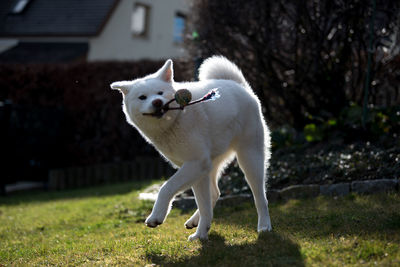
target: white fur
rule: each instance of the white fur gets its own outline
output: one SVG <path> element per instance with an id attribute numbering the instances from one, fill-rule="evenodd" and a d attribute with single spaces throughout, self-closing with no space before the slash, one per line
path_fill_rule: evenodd
<path id="1" fill-rule="evenodd" d="M 200 82 L 178 83 L 173 81 L 173 74 L 172 61 L 168 60 L 160 70 L 155 73 L 140 79 L 112 83 L 111 88 L 120 90 L 123 94 L 123 107 L 128 123 L 132 124 L 142 135 L 149 142 L 159 151 L 161 155 L 179 169 L 161 188 L 151 213 L 145 223 L 150 227 L 155 227 L 164 221 L 171 207 L 171 203 L 175 195 L 181 191 L 191 187 L 194 192 L 198 209 L 184 225 L 188 228 L 198 227 L 196 232 L 190 236 L 188 240 L 207 239 L 213 216 L 213 208 L 220 195 L 218 187 L 218 179 L 223 168 L 236 156 L 240 166 L 253 193 L 258 215 L 258 232 L 271 230 L 271 225 L 265 187 L 266 171 L 270 154 L 270 134 L 262 115 L 260 103 L 248 84 L 239 68 L 224 57 L 215 56 L 206 60 L 200 68 Z M 160 99 L 164 104 L 174 97 L 176 91 L 185 88 L 190 90 L 195 100 L 205 95 L 210 89 L 217 88 L 221 96 L 218 100 L 201 103 L 186 107 L 183 111 L 179 110 L 170 110 L 160 118 L 142 115 L 145 113 L 152 113 L 157 110 L 152 104 L 153 100 Z M 146 96 L 146 100 L 140 100 L 139 96 Z M 162 95 L 157 94 L 162 91 Z"/>

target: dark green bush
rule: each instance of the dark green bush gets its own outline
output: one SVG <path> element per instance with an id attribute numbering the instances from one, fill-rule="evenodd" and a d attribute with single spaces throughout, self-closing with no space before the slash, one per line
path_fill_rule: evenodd
<path id="1" fill-rule="evenodd" d="M 369 102 L 375 105 L 388 106 L 400 104 L 400 94 L 399 77 L 400 73 L 399 40 L 399 1 L 376 0 L 377 9 L 372 8 L 371 1 L 348 0 L 344 1 L 300 0 L 293 1 L 279 0 L 274 1 L 256 0 L 243 1 L 231 0 L 224 1 L 194 0 L 190 20 L 192 24 L 187 35 L 187 45 L 193 58 L 206 58 L 211 55 L 221 54 L 233 61 L 242 69 L 245 76 L 264 105 L 264 112 L 269 121 L 276 125 L 290 124 L 300 131 L 307 123 L 307 114 L 322 117 L 325 121 L 331 117 L 338 117 L 341 111 L 352 101 L 362 106 L 366 77 L 368 41 L 371 37 L 370 25 L 372 13 L 374 15 L 373 50 L 370 78 Z M 318 131 L 309 125 L 310 137 L 320 139 Z"/>
<path id="2" fill-rule="evenodd" d="M 20 65 L 6 64 L 0 65 L 0 101 L 11 101 L 13 111 L 8 122 L 11 126 L 7 142 L 14 144 L 10 149 L 19 151 L 34 150 L 28 158 L 39 154 L 40 150 L 45 150 L 50 146 L 54 148 L 54 144 L 42 140 L 43 134 L 32 132 L 32 125 L 42 125 L 42 132 L 51 131 L 49 123 L 43 113 L 37 110 L 60 111 L 63 116 L 59 118 L 62 123 L 54 137 L 57 148 L 41 158 L 42 161 L 58 158 L 56 162 L 52 161 L 51 167 L 63 167 L 75 165 L 83 165 L 134 159 L 138 155 L 155 155 L 155 152 L 126 121 L 121 108 L 122 97 L 119 93 L 110 89 L 109 84 L 114 81 L 132 79 L 146 75 L 155 71 L 163 65 L 164 61 L 143 61 L 135 62 L 110 62 L 59 64 L 30 64 Z M 182 61 L 175 61 L 175 80 L 189 80 L 193 73 L 191 65 Z M 15 132 L 20 136 L 17 142 Z M 22 114 L 32 114 L 28 118 Z M 16 160 L 8 158 L 10 162 Z"/>

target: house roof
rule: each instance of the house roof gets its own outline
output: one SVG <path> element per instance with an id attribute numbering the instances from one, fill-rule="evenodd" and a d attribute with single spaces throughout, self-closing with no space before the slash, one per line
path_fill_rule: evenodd
<path id="1" fill-rule="evenodd" d="M 13 14 L 12 11 L 18 0 L 0 0 L 0 37 L 11 36 L 94 36 L 99 33 L 119 0 L 30 0 L 26 6 L 20 13 Z"/>
<path id="2" fill-rule="evenodd" d="M 54 63 L 69 62 L 81 59 L 85 57 L 88 51 L 88 43 L 31 43 L 27 42 L 27 43 L 22 42 L 14 47 L 0 54 L 0 63 Z"/>

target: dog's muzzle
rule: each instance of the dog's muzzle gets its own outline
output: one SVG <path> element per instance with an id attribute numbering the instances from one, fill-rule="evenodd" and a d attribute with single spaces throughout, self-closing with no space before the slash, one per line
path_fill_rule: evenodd
<path id="1" fill-rule="evenodd" d="M 153 116 L 154 117 L 161 118 L 165 113 L 164 109 L 163 111 L 164 104 L 163 106 L 163 101 L 160 99 L 156 99 L 152 101 L 152 105 L 156 110 L 155 112 L 151 113 L 143 113 L 143 115 Z"/>

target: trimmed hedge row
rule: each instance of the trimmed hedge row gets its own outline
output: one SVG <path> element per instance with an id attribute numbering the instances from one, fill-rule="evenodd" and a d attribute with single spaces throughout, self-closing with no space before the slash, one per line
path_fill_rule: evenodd
<path id="1" fill-rule="evenodd" d="M 131 79 L 144 76 L 155 71 L 162 66 L 163 61 L 144 61 L 134 62 L 110 62 L 59 64 L 0 65 L 0 101 L 11 101 L 9 115 L 2 123 L 2 128 L 7 130 L 2 142 L 8 149 L 6 159 L 7 164 L 11 168 L 19 168 L 13 162 L 18 158 L 22 158 L 26 165 L 43 164 L 50 168 L 57 168 L 73 166 L 80 166 L 110 162 L 124 161 L 133 159 L 137 156 L 149 156 L 157 154 L 125 120 L 121 107 L 121 97 L 119 93 L 110 89 L 109 84 L 114 81 Z M 190 63 L 182 61 L 175 61 L 174 67 L 176 80 L 189 80 L 193 74 L 193 68 Z"/>

